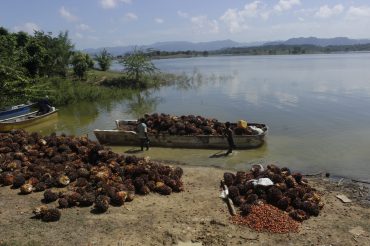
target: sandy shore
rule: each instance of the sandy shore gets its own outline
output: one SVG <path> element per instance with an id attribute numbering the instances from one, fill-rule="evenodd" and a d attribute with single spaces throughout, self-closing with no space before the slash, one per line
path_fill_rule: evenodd
<path id="1" fill-rule="evenodd" d="M 325 206 L 318 217 L 313 217 L 303 222 L 299 233 L 283 234 L 258 233 L 245 226 L 234 225 L 229 222 L 230 218 L 226 205 L 219 197 L 219 182 L 225 170 L 214 168 L 182 166 L 184 174 L 185 191 L 167 196 L 152 194 L 145 196 L 139 196 L 132 202 L 120 207 L 110 207 L 106 214 L 91 214 L 91 208 L 71 208 L 62 210 L 62 216 L 59 222 L 46 223 L 32 218 L 32 208 L 41 204 L 42 193 L 34 193 L 26 196 L 18 195 L 18 190 L 13 190 L 8 187 L 0 187 L 0 245 L 116 245 L 120 246 L 133 245 L 370 245 L 370 211 L 369 192 L 367 188 L 360 185 L 344 184 L 339 185 L 319 177 L 309 178 L 310 184 L 323 193 Z M 338 194 L 345 194 L 354 202 L 345 204 L 335 197 Z M 50 206 L 58 206 L 56 202 Z"/>

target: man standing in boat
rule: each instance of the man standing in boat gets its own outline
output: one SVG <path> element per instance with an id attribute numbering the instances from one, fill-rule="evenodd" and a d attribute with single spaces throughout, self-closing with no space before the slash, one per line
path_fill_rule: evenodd
<path id="1" fill-rule="evenodd" d="M 233 132 L 231 128 L 230 127 L 230 122 L 226 122 L 225 125 L 226 129 L 225 130 L 224 135 L 227 139 L 228 143 L 228 151 L 224 154 L 227 155 L 231 154 L 233 149 L 236 147 L 234 143 L 233 136 Z"/>
<path id="2" fill-rule="evenodd" d="M 147 125 L 145 123 L 145 119 L 143 118 L 142 117 L 139 121 L 139 123 L 137 129 L 138 135 L 140 142 L 141 151 L 143 151 L 145 144 L 146 150 L 149 150 L 149 139 L 147 133 Z"/>

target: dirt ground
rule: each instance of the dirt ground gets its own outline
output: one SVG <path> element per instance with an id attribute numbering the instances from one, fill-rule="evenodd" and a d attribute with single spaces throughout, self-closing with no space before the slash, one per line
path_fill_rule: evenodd
<path id="1" fill-rule="evenodd" d="M 32 218 L 32 208 L 41 204 L 42 193 L 34 193 L 26 196 L 17 194 L 19 190 L 13 190 L 8 187 L 0 187 L 0 245 L 115 245 L 119 246 L 134 245 L 305 245 L 370 245 L 370 211 L 369 192 L 367 188 L 363 186 L 329 181 L 321 177 L 309 178 L 310 184 L 323 193 L 325 206 L 318 217 L 313 217 L 303 222 L 299 233 L 283 234 L 258 233 L 245 226 L 234 225 L 229 222 L 230 217 L 225 203 L 219 197 L 219 182 L 223 175 L 224 170 L 213 168 L 183 166 L 184 173 L 185 192 L 164 196 L 153 194 L 146 196 L 139 196 L 132 202 L 120 207 L 110 207 L 106 214 L 91 214 L 91 208 L 75 208 L 63 209 L 60 221 L 47 223 Z M 353 202 L 345 204 L 335 197 L 338 194 L 346 194 Z M 58 206 L 56 202 L 50 206 Z"/>

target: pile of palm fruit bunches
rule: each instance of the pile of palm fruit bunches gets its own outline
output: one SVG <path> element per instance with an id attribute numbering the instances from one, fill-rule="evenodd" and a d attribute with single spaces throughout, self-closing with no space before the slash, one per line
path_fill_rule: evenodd
<path id="1" fill-rule="evenodd" d="M 280 168 L 272 164 L 267 166 L 267 169 L 262 171 L 261 166 L 254 166 L 249 172 L 239 171 L 235 174 L 228 172 L 224 173 L 224 183 L 228 186 L 229 196 L 235 205 L 240 207 L 241 215 L 248 215 L 251 210 L 251 206 L 266 203 L 270 204 L 284 211 L 288 212 L 291 217 L 296 220 L 299 221 L 307 220 L 310 216 L 318 216 L 320 211 L 324 206 L 319 192 L 310 186 L 305 178 L 299 173 L 293 173 L 286 167 Z M 269 178 L 274 184 L 270 186 L 254 185 L 252 179 Z"/>
<path id="2" fill-rule="evenodd" d="M 180 116 L 180 117 L 162 113 L 161 114 L 155 113 L 150 115 L 148 114 L 144 115 L 145 122 L 148 128 L 148 132 L 153 134 L 164 133 L 168 133 L 172 135 L 223 135 L 225 128 L 225 124 L 220 122 L 216 119 L 208 119 L 204 117 L 191 115 L 185 116 Z M 250 135 L 254 134 L 253 130 L 247 127 L 248 128 L 238 127 L 236 124 L 231 126 L 232 129 L 236 135 Z"/>
<path id="3" fill-rule="evenodd" d="M 180 167 L 176 168 L 143 158 L 138 158 L 134 156 L 126 156 L 118 154 L 85 137 L 71 137 L 63 134 L 59 136 L 55 134 L 44 137 L 37 133 L 28 133 L 22 130 L 15 130 L 9 133 L 0 134 L 0 185 L 20 189 L 20 194 L 29 194 L 33 192 L 44 192 L 42 202 L 47 203 L 57 201 L 60 208 L 79 206 L 85 207 L 94 206 L 95 212 L 106 212 L 110 205 L 119 206 L 134 199 L 135 194 L 145 195 L 151 192 L 156 192 L 163 195 L 169 195 L 173 192 L 183 192 L 183 184 L 181 179 L 183 171 Z M 49 208 L 44 205 L 33 210 L 36 217 L 46 221 L 58 221 L 61 215 L 60 211 L 56 208 Z"/>

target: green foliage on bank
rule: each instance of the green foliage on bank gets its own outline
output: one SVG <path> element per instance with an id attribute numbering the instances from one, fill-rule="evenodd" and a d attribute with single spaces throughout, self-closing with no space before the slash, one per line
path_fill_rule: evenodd
<path id="1" fill-rule="evenodd" d="M 144 76 L 151 75 L 155 73 L 157 69 L 151 61 L 150 57 L 146 53 L 141 50 L 135 49 L 133 52 L 123 57 L 120 61 L 124 68 L 124 72 L 126 72 L 128 78 L 127 82 L 133 87 L 139 87 L 143 88 L 143 87 L 147 86 L 147 82 Z"/>
<path id="2" fill-rule="evenodd" d="M 106 49 L 102 49 L 104 50 L 99 53 L 100 54 L 95 55 L 94 59 L 96 60 L 99 66 L 102 71 L 107 71 L 110 67 L 112 63 L 112 56 L 108 53 Z"/>
<path id="3" fill-rule="evenodd" d="M 156 69 L 146 54 L 136 50 L 122 59 L 124 66 L 124 71 L 120 72 L 107 71 L 111 65 L 112 57 L 105 51 L 94 57 L 101 70 L 94 70 L 94 60 L 87 54 L 75 50 L 68 36 L 68 32 L 62 32 L 55 36 L 50 33 L 46 33 L 42 31 L 35 31 L 32 36 L 24 32 L 12 33 L 0 26 L 0 107 L 31 101 L 35 101 L 48 95 L 52 103 L 56 106 L 84 101 L 95 101 L 100 99 L 121 97 L 134 90 L 146 89 L 168 84 L 169 78 L 163 75 L 154 73 Z"/>
<path id="4" fill-rule="evenodd" d="M 41 84 L 47 88 L 50 88 L 49 92 L 50 96 L 49 96 L 55 105 L 65 105 L 74 103 L 78 103 L 80 101 L 93 101 L 107 99 L 119 99 L 131 94 L 132 92 L 131 90 L 123 89 L 115 89 L 84 82 L 79 81 L 75 81 L 61 78 L 53 78 L 51 79 L 44 80 Z M 40 95 L 35 95 L 36 97 Z"/>
<path id="5" fill-rule="evenodd" d="M 267 45 L 247 47 L 240 47 L 226 48 L 217 50 L 207 51 L 193 51 L 189 50 L 185 51 L 165 51 L 151 50 L 147 52 L 148 56 L 153 59 L 179 58 L 202 57 L 212 56 L 231 55 L 288 55 L 311 54 L 328 54 L 333 53 L 356 52 L 370 52 L 370 44 L 346 45 L 317 46 L 315 45 L 286 45 L 278 44 L 276 45 Z"/>
<path id="6" fill-rule="evenodd" d="M 112 77 L 109 79 L 101 80 L 100 84 L 108 87 L 127 88 L 140 90 L 154 88 L 158 88 L 162 86 L 167 86 L 172 85 L 179 80 L 181 76 L 171 74 L 163 73 L 155 73 L 157 74 L 146 75 L 148 74 L 141 75 L 140 80 L 136 80 L 130 76 L 126 74 L 122 74 L 116 77 Z"/>

